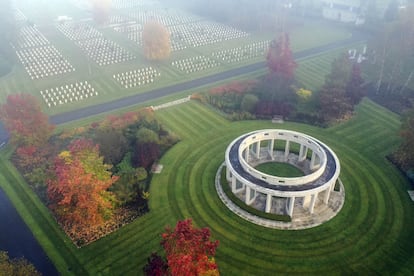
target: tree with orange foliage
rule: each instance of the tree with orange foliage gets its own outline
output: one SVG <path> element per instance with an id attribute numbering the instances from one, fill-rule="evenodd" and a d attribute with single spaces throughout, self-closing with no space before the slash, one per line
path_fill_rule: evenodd
<path id="1" fill-rule="evenodd" d="M 149 21 L 144 25 L 142 34 L 143 48 L 145 57 L 149 60 L 161 60 L 165 59 L 169 57 L 171 52 L 171 45 L 170 34 L 166 27 L 158 22 L 154 21 Z"/>
<path id="2" fill-rule="evenodd" d="M 47 191 L 51 209 L 54 211 L 59 220 L 68 231 L 75 231 L 80 228 L 97 225 L 103 222 L 106 218 L 110 216 L 113 208 L 111 201 L 112 194 L 106 190 L 119 178 L 115 176 L 111 176 L 110 166 L 103 163 L 103 157 L 99 157 L 99 147 L 90 140 L 84 139 L 79 139 L 72 142 L 69 146 L 69 150 L 60 153 L 55 160 L 54 165 L 54 169 L 55 177 L 47 181 L 48 186 Z"/>
<path id="3" fill-rule="evenodd" d="M 54 126 L 49 123 L 47 115 L 42 112 L 39 104 L 36 98 L 29 94 L 14 94 L 8 96 L 6 103 L 0 106 L 0 118 L 4 123 L 5 127 L 10 135 L 10 142 L 15 145 L 22 147 L 37 147 L 45 144 L 53 132 Z"/>
<path id="4" fill-rule="evenodd" d="M 92 10 L 93 17 L 95 22 L 98 24 L 103 24 L 108 21 L 109 15 L 110 14 L 112 1 L 110 0 L 91 0 Z"/>
<path id="5" fill-rule="evenodd" d="M 175 229 L 166 228 L 166 232 L 162 234 L 162 240 L 161 244 L 165 250 L 169 271 L 173 275 L 219 275 L 217 264 L 215 263 L 214 256 L 219 243 L 218 241 L 210 241 L 210 230 L 207 228 L 200 229 L 193 227 L 191 218 L 186 220 L 177 222 Z"/>

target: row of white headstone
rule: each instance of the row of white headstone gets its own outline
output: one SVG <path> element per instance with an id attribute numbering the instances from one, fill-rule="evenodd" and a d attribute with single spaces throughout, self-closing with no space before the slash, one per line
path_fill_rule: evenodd
<path id="1" fill-rule="evenodd" d="M 116 43 L 103 37 L 92 39 L 87 40 L 77 41 L 77 45 L 92 59 L 101 66 L 127 61 L 135 58 L 136 57 L 124 49 Z"/>
<path id="2" fill-rule="evenodd" d="M 234 28 L 220 23 L 208 21 L 198 21 L 200 22 L 195 22 L 192 26 L 195 30 L 201 33 L 207 33 L 211 36 L 213 37 L 217 37 L 223 40 L 227 40 L 245 37 L 249 35 L 248 33 Z"/>
<path id="3" fill-rule="evenodd" d="M 50 44 L 50 43 L 42 33 L 34 26 L 29 26 L 27 25 L 20 28 L 15 41 L 13 44 L 15 48 L 25 48 L 42 46 Z"/>
<path id="4" fill-rule="evenodd" d="M 27 19 L 26 17 L 19 9 L 15 8 L 14 10 L 13 8 L 14 20 L 15 18 L 16 22 L 19 22 L 26 21 Z"/>
<path id="5" fill-rule="evenodd" d="M 194 22 L 190 25 L 179 25 L 169 26 L 168 28 L 172 36 L 175 40 L 184 42 L 194 47 L 204 46 L 227 40 L 239 38 L 248 36 L 249 34 L 245 32 L 232 28 L 222 24 L 206 21 L 197 21 L 199 22 Z"/>
<path id="6" fill-rule="evenodd" d="M 141 9 L 134 11 L 129 12 L 127 15 L 130 18 L 132 18 L 142 23 L 148 22 L 150 20 L 156 20 L 163 24 L 167 26 L 173 25 L 184 24 L 202 20 L 202 18 L 198 16 L 191 14 L 186 13 L 181 10 L 179 10 L 168 8 L 169 9 L 153 7 L 148 9 Z"/>
<path id="7" fill-rule="evenodd" d="M 171 65 L 188 74 L 191 73 L 204 70 L 215 67 L 219 66 L 220 64 L 216 61 L 205 56 L 195 56 L 197 57 L 193 57 L 175 61 L 172 62 Z"/>
<path id="8" fill-rule="evenodd" d="M 261 56 L 264 56 L 269 47 L 270 40 L 266 40 L 268 41 L 263 41 L 257 42 L 247 45 L 240 47 L 213 52 L 212 55 L 215 58 L 219 59 L 220 61 L 224 61 L 230 63 L 238 62 Z"/>
<path id="9" fill-rule="evenodd" d="M 84 100 L 88 99 L 90 97 L 98 96 L 99 93 L 86 81 L 82 82 L 78 82 L 54 88 L 44 90 L 40 91 L 42 97 L 48 107 L 52 107 L 57 105 L 61 105 Z"/>
<path id="10" fill-rule="evenodd" d="M 133 23 L 135 24 L 131 24 L 115 26 L 114 25 L 113 29 L 118 32 L 123 33 L 132 33 L 130 32 L 138 33 L 142 31 L 143 27 L 143 25 L 138 23 Z"/>
<path id="11" fill-rule="evenodd" d="M 73 41 L 88 39 L 90 39 L 103 36 L 102 35 L 102 33 L 97 30 L 97 29 L 85 22 L 62 22 L 57 25 L 57 29 L 61 31 L 66 37 Z"/>
<path id="12" fill-rule="evenodd" d="M 127 72 L 114 74 L 113 77 L 116 81 L 122 85 L 123 87 L 128 88 L 139 86 L 147 84 L 152 83 L 162 74 L 156 71 L 158 70 L 151 68 L 153 67 L 147 67 L 141 69 L 129 71 Z"/>
<path id="13" fill-rule="evenodd" d="M 42 47 L 22 49 L 23 50 L 17 50 L 16 53 L 19 59 L 27 72 L 32 79 L 37 79 L 46 77 L 65 73 L 75 71 L 75 70 L 72 66 L 61 54 L 54 46 L 42 46 Z"/>

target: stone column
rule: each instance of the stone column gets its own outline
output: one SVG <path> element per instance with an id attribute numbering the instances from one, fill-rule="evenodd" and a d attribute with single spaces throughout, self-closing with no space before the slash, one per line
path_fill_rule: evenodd
<path id="1" fill-rule="evenodd" d="M 248 206 L 249 205 L 250 197 L 250 189 L 251 191 L 250 186 L 249 188 L 246 184 L 245 189 L 246 187 L 245 198 L 245 202 Z"/>
<path id="2" fill-rule="evenodd" d="M 256 197 L 256 192 L 257 194 L 256 190 L 252 189 L 251 189 L 250 193 L 251 197 L 249 200 L 249 205 L 253 203 L 255 201 Z"/>
<path id="3" fill-rule="evenodd" d="M 324 203 L 327 205 L 328 204 L 330 195 L 331 187 L 327 187 L 329 188 L 325 190 L 324 201 Z"/>
<path id="4" fill-rule="evenodd" d="M 300 162 L 305 160 L 307 156 L 307 154 L 308 148 L 306 146 L 302 145 L 301 144 L 300 149 L 298 161 Z"/>
<path id="5" fill-rule="evenodd" d="M 310 204 L 311 199 L 311 195 L 307 195 L 303 197 L 303 203 L 302 205 L 304 208 L 308 208 Z"/>
<path id="6" fill-rule="evenodd" d="M 236 177 L 233 176 L 231 180 L 232 182 L 232 192 L 235 193 L 237 189 L 236 187 L 237 183 L 237 181 Z"/>
<path id="7" fill-rule="evenodd" d="M 290 151 L 290 141 L 288 140 L 286 140 L 285 153 L 285 159 L 287 159 Z"/>
<path id="8" fill-rule="evenodd" d="M 309 210 L 310 214 L 313 214 L 316 201 L 318 194 L 318 193 L 314 194 L 312 196 L 310 205 Z"/>
<path id="9" fill-rule="evenodd" d="M 315 153 L 316 152 L 312 151 L 312 155 L 310 165 L 310 170 L 314 170 L 316 166 L 315 167 L 316 158 L 317 158 Z"/>
<path id="10" fill-rule="evenodd" d="M 274 149 L 273 151 L 274 145 L 274 139 L 271 139 L 269 144 L 269 148 L 268 149 L 270 157 L 271 155 L 272 161 L 274 158 L 273 153 Z"/>
<path id="11" fill-rule="evenodd" d="M 256 144 L 256 158 L 259 159 L 260 159 L 260 142 L 259 140 Z"/>
<path id="12" fill-rule="evenodd" d="M 288 212 L 290 217 L 292 217 L 293 213 L 295 198 L 296 197 L 292 197 L 290 198 L 289 199 L 289 205 Z"/>
<path id="13" fill-rule="evenodd" d="M 248 164 L 249 160 L 250 150 L 250 146 L 248 146 L 245 150 L 245 160 Z"/>
<path id="14" fill-rule="evenodd" d="M 246 188 L 246 192 L 245 203 L 248 205 L 252 204 L 255 200 L 256 196 L 256 191 L 247 186 L 245 186 Z"/>
<path id="15" fill-rule="evenodd" d="M 232 176 L 230 169 L 226 166 L 224 166 L 223 169 L 226 169 L 226 178 L 229 182 L 231 180 Z"/>
<path id="16" fill-rule="evenodd" d="M 267 195 L 266 204 L 266 208 L 265 212 L 268 213 L 270 213 L 272 204 L 272 195 L 268 194 Z"/>

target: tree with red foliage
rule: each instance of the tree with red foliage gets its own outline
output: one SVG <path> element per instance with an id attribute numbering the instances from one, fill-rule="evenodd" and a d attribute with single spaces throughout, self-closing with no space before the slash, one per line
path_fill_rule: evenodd
<path id="1" fill-rule="evenodd" d="M 152 276 L 160 276 L 169 275 L 168 272 L 168 265 L 164 259 L 156 253 L 152 253 L 150 257 L 148 258 L 148 262 L 143 269 L 145 274 L 145 275 Z"/>
<path id="2" fill-rule="evenodd" d="M 364 95 L 364 91 L 362 86 L 363 82 L 363 79 L 361 75 L 361 69 L 359 64 L 355 62 L 352 66 L 352 67 L 349 80 L 346 86 L 346 94 L 347 96 L 350 100 L 353 105 L 357 104 L 361 100 Z"/>
<path id="3" fill-rule="evenodd" d="M 157 159 L 160 155 L 159 138 L 158 134 L 154 131 L 150 129 L 145 127 L 140 127 L 136 133 L 136 147 L 133 156 L 133 163 L 136 167 L 140 166 L 145 168 L 148 170 Z"/>
<path id="4" fill-rule="evenodd" d="M 152 165 L 159 157 L 160 155 L 160 151 L 158 143 L 150 142 L 148 143 L 141 143 L 137 144 L 133 157 L 133 160 L 134 166 L 139 167 L 137 166 L 143 167 L 148 170 Z"/>
<path id="5" fill-rule="evenodd" d="M 10 135 L 10 142 L 15 145 L 23 147 L 37 147 L 45 144 L 53 132 L 54 126 L 48 122 L 48 118 L 41 110 L 40 106 L 35 97 L 29 94 L 14 94 L 8 96 L 6 103 L 0 106 L 0 118 L 4 123 L 5 127 Z"/>
<path id="6" fill-rule="evenodd" d="M 267 55 L 267 64 L 269 68 L 271 74 L 281 75 L 284 79 L 291 80 L 294 78 L 294 71 L 298 64 L 294 61 L 291 49 L 290 48 L 290 44 L 289 35 L 284 32 L 280 36 L 277 40 L 273 40 L 270 45 Z"/>
<path id="7" fill-rule="evenodd" d="M 214 256 L 219 243 L 218 241 L 210 241 L 210 230 L 207 228 L 198 229 L 193 227 L 191 218 L 186 220 L 177 222 L 175 229 L 166 228 L 166 232 L 162 234 L 162 239 L 161 244 L 165 251 L 168 264 L 171 275 L 219 275 L 217 264 L 215 263 Z"/>
<path id="8" fill-rule="evenodd" d="M 115 176 L 111 176 L 110 167 L 103 163 L 103 157 L 99 157 L 99 147 L 89 140 L 85 139 L 79 139 L 72 142 L 69 146 L 69 150 L 61 152 L 54 162 L 54 171 L 55 177 L 47 181 L 48 186 L 47 191 L 50 202 L 50 206 L 66 229 L 70 231 L 76 231 L 77 229 L 100 224 L 106 217 L 111 215 L 112 205 L 110 200 L 111 194 L 106 190 L 119 178 Z"/>

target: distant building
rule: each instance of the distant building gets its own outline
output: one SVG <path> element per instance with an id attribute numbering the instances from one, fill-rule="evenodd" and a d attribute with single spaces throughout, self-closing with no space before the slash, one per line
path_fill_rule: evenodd
<path id="1" fill-rule="evenodd" d="M 324 18 L 337 21 L 346 23 L 363 24 L 364 22 L 364 18 L 362 15 L 361 0 L 323 0 L 323 8 L 322 13 Z"/>

